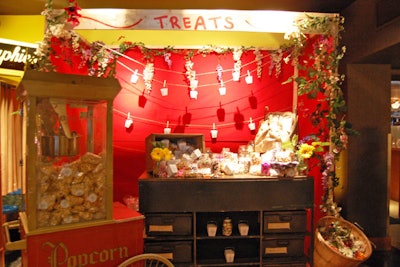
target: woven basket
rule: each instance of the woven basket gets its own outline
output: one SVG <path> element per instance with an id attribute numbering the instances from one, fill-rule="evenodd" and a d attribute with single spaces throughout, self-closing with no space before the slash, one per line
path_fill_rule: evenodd
<path id="1" fill-rule="evenodd" d="M 315 233 L 314 238 L 313 267 L 350 267 L 357 266 L 366 260 L 370 257 L 372 253 L 372 249 L 371 244 L 369 240 L 361 230 L 353 224 L 343 219 L 330 216 L 325 216 L 318 221 L 317 226 Z M 357 240 L 363 241 L 366 245 L 365 259 L 359 259 L 347 257 L 336 250 L 329 245 L 327 243 L 319 232 L 318 227 L 330 224 L 331 222 L 339 220 L 340 224 L 341 225 L 348 228 Z"/>

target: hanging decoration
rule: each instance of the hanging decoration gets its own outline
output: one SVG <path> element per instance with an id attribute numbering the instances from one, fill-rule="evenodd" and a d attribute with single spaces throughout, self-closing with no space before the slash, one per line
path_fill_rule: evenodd
<path id="1" fill-rule="evenodd" d="M 130 81 L 132 82 L 130 83 L 136 84 L 139 78 L 138 74 L 138 70 L 136 68 L 135 71 L 132 73 Z"/>
<path id="2" fill-rule="evenodd" d="M 194 82 L 196 73 L 193 69 L 193 67 L 194 63 L 192 62 L 191 58 L 187 58 L 185 63 L 186 75 L 188 81 L 191 89 L 195 89 L 197 86 L 198 85 Z"/>
<path id="3" fill-rule="evenodd" d="M 252 84 L 253 82 L 253 76 L 251 75 L 249 69 L 247 72 L 247 77 L 246 75 L 245 80 L 246 84 Z"/>
<path id="4" fill-rule="evenodd" d="M 164 60 L 167 64 L 169 69 L 173 68 L 172 67 L 172 61 L 170 57 L 171 57 L 171 53 L 170 52 L 166 52 L 162 55 L 164 56 Z"/>
<path id="5" fill-rule="evenodd" d="M 281 64 L 283 57 L 283 51 L 282 49 L 278 49 L 271 55 L 272 57 L 272 61 L 269 70 L 269 75 L 272 75 L 273 70 L 275 67 L 275 77 L 279 77 L 279 76 L 281 72 Z"/>
<path id="6" fill-rule="evenodd" d="M 126 126 L 124 127 L 128 129 L 132 126 L 133 122 L 133 121 L 131 117 L 130 112 L 128 112 L 127 118 L 126 118 L 124 126 Z"/>
<path id="7" fill-rule="evenodd" d="M 256 128 L 256 126 L 252 118 L 253 117 L 250 117 L 248 126 L 250 131 L 254 131 Z"/>
<path id="8" fill-rule="evenodd" d="M 216 139 L 218 136 L 218 129 L 217 131 L 215 123 L 213 123 L 212 128 L 210 132 L 211 136 L 212 139 Z"/>
<path id="9" fill-rule="evenodd" d="M 234 63 L 233 70 L 234 68 L 232 75 L 234 81 L 239 81 L 240 79 L 241 65 L 241 57 L 243 52 L 242 48 L 235 48 L 233 52 L 233 57 Z"/>
<path id="10" fill-rule="evenodd" d="M 167 96 L 168 94 L 168 89 L 166 85 L 166 80 L 164 80 L 163 85 L 163 86 L 160 90 L 162 96 Z"/>
<path id="11" fill-rule="evenodd" d="M 262 63 L 263 56 L 260 50 L 261 49 L 256 49 L 252 52 L 254 53 L 257 67 L 257 76 L 260 80 L 262 73 L 262 69 L 263 61 Z"/>
<path id="12" fill-rule="evenodd" d="M 219 93 L 221 96 L 226 95 L 226 87 L 224 86 L 224 82 L 221 80 L 220 82 Z"/>
<path id="13" fill-rule="evenodd" d="M 144 71 L 143 72 L 143 76 L 145 87 L 147 93 L 150 94 L 152 89 L 152 81 L 154 74 L 154 63 L 152 63 L 148 62 L 145 67 Z"/>
<path id="14" fill-rule="evenodd" d="M 221 65 L 222 64 L 218 64 L 216 68 L 217 74 L 217 78 L 218 82 L 222 82 L 223 68 Z"/>
<path id="15" fill-rule="evenodd" d="M 69 4 L 68 7 L 64 8 L 67 14 L 67 22 L 71 23 L 73 26 L 74 27 L 78 25 L 79 25 L 79 18 L 82 16 L 77 12 L 81 10 L 81 9 L 78 5 L 78 4 L 77 0 L 68 0 Z"/>
<path id="16" fill-rule="evenodd" d="M 166 124 L 166 126 L 163 131 L 165 135 L 166 134 L 170 134 L 171 133 L 171 129 L 169 125 L 169 121 L 167 121 Z"/>

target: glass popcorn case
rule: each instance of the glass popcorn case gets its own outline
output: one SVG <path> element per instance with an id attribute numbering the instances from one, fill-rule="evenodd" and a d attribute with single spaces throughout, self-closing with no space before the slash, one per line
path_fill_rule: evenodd
<path id="1" fill-rule="evenodd" d="M 107 79 L 84 76 L 32 71 L 27 71 L 20 85 L 22 91 L 26 92 L 28 102 L 28 118 L 27 141 L 28 146 L 27 169 L 27 195 L 26 212 L 28 227 L 30 231 L 38 229 L 99 221 L 100 220 L 112 220 L 112 102 L 120 88 L 119 83 L 114 79 Z"/>

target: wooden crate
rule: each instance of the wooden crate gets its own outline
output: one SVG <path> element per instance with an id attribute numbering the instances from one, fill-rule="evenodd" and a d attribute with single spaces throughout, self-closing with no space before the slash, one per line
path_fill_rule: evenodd
<path id="1" fill-rule="evenodd" d="M 190 144 L 194 147 L 200 149 L 203 153 L 205 150 L 205 146 L 204 135 L 202 134 L 189 134 L 178 133 L 174 133 L 170 134 L 151 134 L 145 138 L 146 146 L 146 171 L 151 174 L 153 167 L 153 162 L 151 158 L 150 154 L 153 148 L 153 142 L 158 141 L 160 141 L 164 139 L 168 139 L 171 143 L 175 143 L 175 144 L 180 140 L 184 140 L 189 144 Z"/>

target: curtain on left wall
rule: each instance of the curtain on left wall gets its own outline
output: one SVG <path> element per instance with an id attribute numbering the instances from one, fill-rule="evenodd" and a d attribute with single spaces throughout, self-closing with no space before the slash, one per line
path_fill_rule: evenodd
<path id="1" fill-rule="evenodd" d="M 1 187 L 1 191 L 2 195 L 21 189 L 25 193 L 25 174 L 26 164 L 25 159 L 26 149 L 25 128 L 24 112 L 20 112 L 24 104 L 18 102 L 16 94 L 15 86 L 1 82 L 0 109 L 0 147 Z"/>

